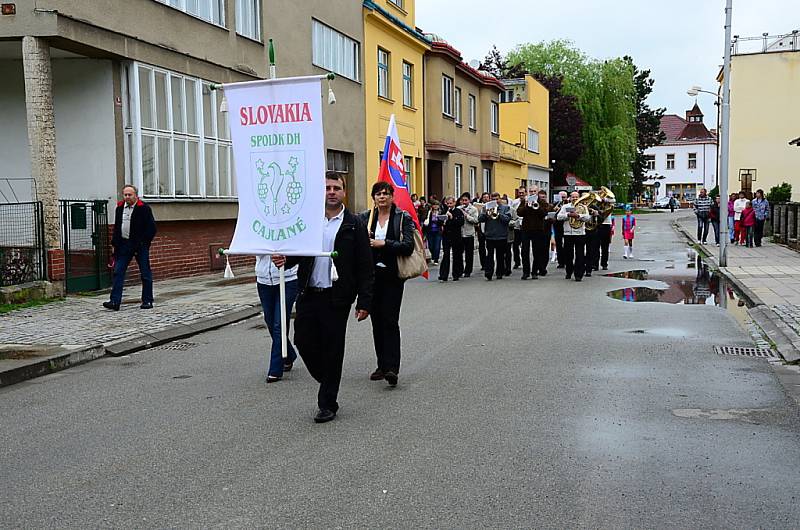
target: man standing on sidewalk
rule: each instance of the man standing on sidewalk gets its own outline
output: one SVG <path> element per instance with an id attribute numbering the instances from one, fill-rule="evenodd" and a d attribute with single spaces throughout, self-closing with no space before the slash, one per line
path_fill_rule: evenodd
<path id="1" fill-rule="evenodd" d="M 356 301 L 355 315 L 359 323 L 368 317 L 372 301 L 374 274 L 373 258 L 366 226 L 362 220 L 344 207 L 346 184 L 342 176 L 329 171 L 326 175 L 326 195 L 323 240 L 324 252 L 336 251 L 337 257 L 289 257 L 273 254 L 272 261 L 277 266 L 293 267 L 298 264 L 298 292 L 295 323 L 295 345 L 309 372 L 320 385 L 318 393 L 318 411 L 314 418 L 315 422 L 322 423 L 334 420 L 339 406 L 337 400 L 343 364 L 346 331 L 351 305 Z"/>
<path id="2" fill-rule="evenodd" d="M 694 208 L 697 219 L 697 240 L 705 244 L 707 240 L 710 218 L 709 216 L 712 203 L 712 199 L 707 194 L 707 190 L 704 188 L 700 190 L 699 198 L 698 196 L 694 202 Z"/>
<path id="3" fill-rule="evenodd" d="M 123 288 L 127 268 L 131 260 L 135 258 L 139 268 L 142 285 L 141 309 L 151 309 L 153 305 L 153 282 L 149 259 L 149 249 L 156 232 L 156 225 L 150 206 L 139 199 L 137 187 L 131 185 L 127 185 L 122 188 L 123 201 L 118 202 L 115 212 L 115 221 L 112 239 L 114 262 L 113 285 L 109 301 L 102 304 L 105 308 L 118 311 L 121 305 Z"/>

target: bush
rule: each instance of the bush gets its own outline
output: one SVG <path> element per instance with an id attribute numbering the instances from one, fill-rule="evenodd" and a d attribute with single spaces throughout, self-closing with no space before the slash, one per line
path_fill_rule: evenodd
<path id="1" fill-rule="evenodd" d="M 767 194 L 766 197 L 769 202 L 772 203 L 788 202 L 791 200 L 792 192 L 792 184 L 784 182 L 778 186 L 773 186 Z"/>

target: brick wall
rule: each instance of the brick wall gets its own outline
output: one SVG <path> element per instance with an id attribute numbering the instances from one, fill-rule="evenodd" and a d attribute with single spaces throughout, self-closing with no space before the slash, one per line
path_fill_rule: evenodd
<path id="1" fill-rule="evenodd" d="M 212 273 L 209 245 L 213 245 L 227 248 L 231 241 L 235 227 L 235 220 L 213 220 L 209 221 L 157 221 L 158 232 L 151 246 L 150 253 L 150 261 L 153 272 L 154 280 L 200 275 Z M 255 262 L 254 256 L 231 256 L 230 261 L 232 268 L 253 267 Z M 133 260 L 128 270 L 127 283 L 139 283 L 138 268 Z M 113 224 L 109 229 L 109 234 L 113 233 Z M 223 271 L 219 271 L 220 277 Z"/>
<path id="2" fill-rule="evenodd" d="M 61 281 L 65 280 L 65 266 L 64 251 L 61 249 L 47 249 L 47 269 L 48 279 L 51 281 Z"/>

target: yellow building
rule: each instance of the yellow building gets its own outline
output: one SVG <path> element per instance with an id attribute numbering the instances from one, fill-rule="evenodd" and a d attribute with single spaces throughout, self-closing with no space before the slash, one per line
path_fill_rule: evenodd
<path id="1" fill-rule="evenodd" d="M 800 120 L 800 37 L 791 34 L 781 37 L 737 40 L 731 62 L 730 150 L 728 187 L 732 192 L 743 190 L 749 193 L 761 188 L 767 193 L 771 187 L 787 182 L 793 185 L 793 201 L 800 201 L 800 149 L 790 145 L 790 141 L 797 137 Z"/>
<path id="2" fill-rule="evenodd" d="M 500 160 L 495 163 L 495 190 L 513 197 L 514 188 L 535 185 L 550 192 L 549 129 L 549 91 L 531 76 L 527 75 L 522 79 L 502 80 L 506 88 L 502 95 L 499 107 Z"/>
<path id="3" fill-rule="evenodd" d="M 381 156 L 391 115 L 395 114 L 398 131 L 411 193 L 424 193 L 424 101 L 423 86 L 424 54 L 430 48 L 429 41 L 415 27 L 415 0 L 363 0 L 364 31 L 364 75 L 366 123 L 366 190 L 355 190 L 357 194 L 365 193 L 367 198 L 373 184 L 377 179 Z"/>

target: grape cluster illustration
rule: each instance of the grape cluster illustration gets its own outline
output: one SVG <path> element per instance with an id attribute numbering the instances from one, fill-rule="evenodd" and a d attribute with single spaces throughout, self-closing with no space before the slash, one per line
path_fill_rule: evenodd
<path id="1" fill-rule="evenodd" d="M 292 169 L 285 172 L 288 175 L 292 177 L 292 181 L 287 184 L 286 189 L 287 200 L 293 205 L 297 203 L 302 196 L 303 188 L 302 184 L 296 180 L 295 174 L 298 166 L 298 161 L 296 157 L 290 157 L 289 164 Z"/>

